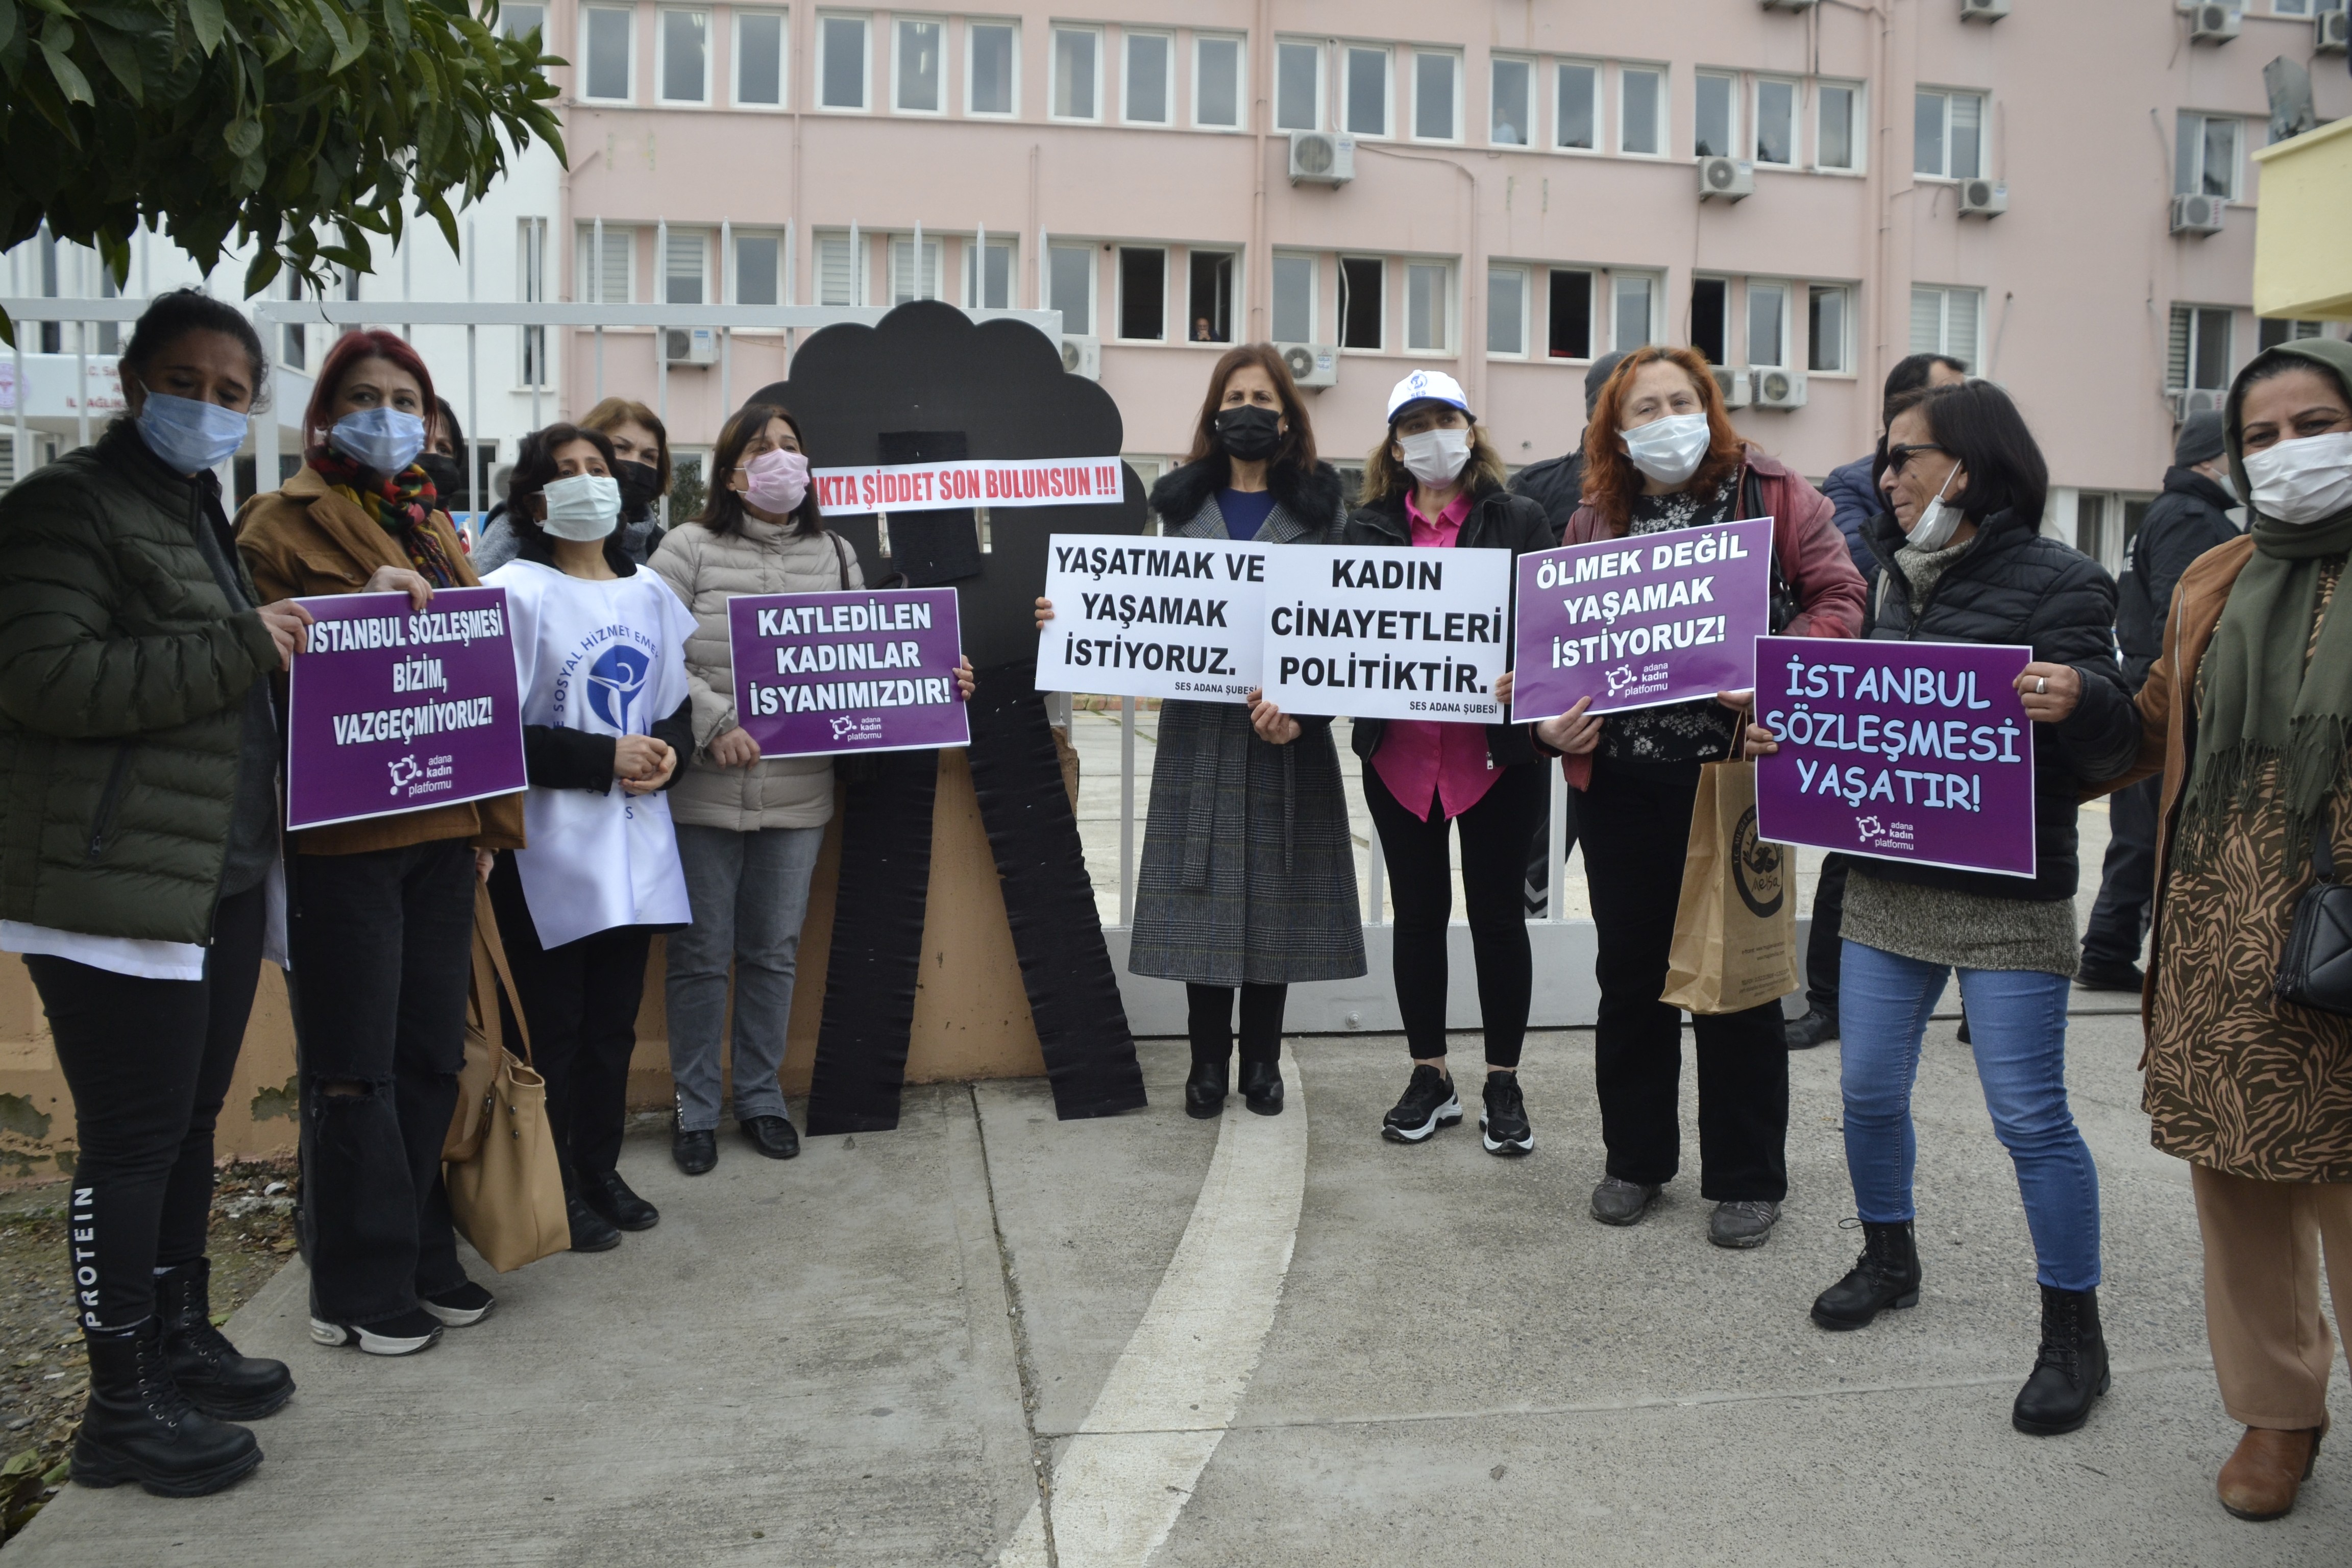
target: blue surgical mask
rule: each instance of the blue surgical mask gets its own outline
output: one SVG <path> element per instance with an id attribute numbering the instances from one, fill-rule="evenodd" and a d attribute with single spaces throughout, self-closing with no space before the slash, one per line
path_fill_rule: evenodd
<path id="1" fill-rule="evenodd" d="M 214 403 L 151 392 L 147 395 L 135 423 L 149 449 L 173 472 L 187 475 L 212 468 L 236 452 L 249 428 L 249 416 Z"/>
<path id="2" fill-rule="evenodd" d="M 330 432 L 330 444 L 352 461 L 386 477 L 401 474 L 414 463 L 426 443 L 426 425 L 421 416 L 387 407 L 357 410 L 337 421 Z"/>

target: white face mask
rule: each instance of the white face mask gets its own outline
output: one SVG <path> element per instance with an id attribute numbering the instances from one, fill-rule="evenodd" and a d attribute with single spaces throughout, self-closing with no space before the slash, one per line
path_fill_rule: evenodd
<path id="1" fill-rule="evenodd" d="M 1689 480 L 1704 458 L 1711 443 L 1710 426 L 1706 414 L 1669 415 L 1621 433 L 1620 438 L 1638 470 L 1662 485 L 1679 485 Z"/>
<path id="2" fill-rule="evenodd" d="M 550 535 L 567 541 L 583 542 L 600 540 L 610 534 L 617 524 L 621 504 L 618 480 L 603 475 L 583 474 L 560 478 L 548 483 L 541 492 L 544 509 L 543 525 Z"/>
<path id="3" fill-rule="evenodd" d="M 2280 442 L 2263 451 L 2247 454 L 2241 459 L 2249 483 L 2248 501 L 2255 514 L 2292 525 L 2314 524 L 2352 508 L 2352 431 L 2338 431 Z"/>
<path id="4" fill-rule="evenodd" d="M 1465 466 L 1471 448 L 1471 432 L 1465 428 L 1437 428 L 1399 437 L 1405 467 L 1423 483 L 1441 486 L 1452 483 Z"/>
<path id="5" fill-rule="evenodd" d="M 1962 520 L 1962 512 L 1944 499 L 1961 468 L 1955 463 L 1939 492 L 1922 510 L 1917 520 L 1906 533 L 1906 542 L 1925 552 L 1941 549 L 1948 543 Z"/>

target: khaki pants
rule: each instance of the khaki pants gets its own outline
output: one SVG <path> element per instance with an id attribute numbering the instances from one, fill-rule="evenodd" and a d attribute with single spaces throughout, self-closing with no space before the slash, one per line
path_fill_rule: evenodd
<path id="1" fill-rule="evenodd" d="M 2323 1245 L 2329 1289 L 2338 1324 L 2352 1332 L 2352 1184 L 2292 1184 L 2248 1179 L 2192 1164 L 2193 1187 L 2205 1252 L 2205 1291 L 2210 1341 L 2224 1405 L 2231 1418 L 2249 1426 L 2301 1431 L 2321 1426 L 2332 1354 L 2331 1335 L 2319 1304 Z"/>

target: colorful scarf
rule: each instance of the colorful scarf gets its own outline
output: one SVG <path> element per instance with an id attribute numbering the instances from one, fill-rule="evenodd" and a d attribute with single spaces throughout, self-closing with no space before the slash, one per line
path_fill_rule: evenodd
<path id="1" fill-rule="evenodd" d="M 439 494 L 421 466 L 413 464 L 397 476 L 382 476 L 360 466 L 330 448 L 319 446 L 309 452 L 307 461 L 331 487 L 359 506 L 372 521 L 400 542 L 411 565 L 436 587 L 456 586 L 460 580 L 455 560 L 441 532 L 432 525 Z"/>

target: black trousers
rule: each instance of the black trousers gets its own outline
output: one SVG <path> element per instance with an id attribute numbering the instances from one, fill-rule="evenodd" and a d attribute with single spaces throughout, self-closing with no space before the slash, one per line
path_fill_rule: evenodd
<path id="1" fill-rule="evenodd" d="M 567 1184 L 612 1172 L 618 1159 L 626 1112 L 627 1079 L 653 931 L 642 926 L 615 927 L 549 950 L 541 947 L 512 855 L 501 857 L 488 883 L 501 939 L 520 998 L 533 1065 L 544 1079 L 551 1129 Z"/>
<path id="2" fill-rule="evenodd" d="M 1575 806 L 1576 795 L 1549 766 L 1542 770 L 1545 799 L 1533 838 L 1523 905 L 1528 918 L 1533 919 L 1548 914 L 1551 868 L 1572 851 L 1578 839 L 1579 825 Z M 1554 788 L 1567 793 L 1563 843 L 1556 855 L 1549 847 L 1549 795 Z"/>
<path id="3" fill-rule="evenodd" d="M 315 1314 L 336 1322 L 369 1324 L 416 1309 L 418 1298 L 464 1283 L 439 1163 L 462 1065 L 474 915 L 474 852 L 464 840 L 446 839 L 374 852 L 291 857 L 290 986 L 299 1049 L 304 1192 L 302 1216 Z"/>
<path id="4" fill-rule="evenodd" d="M 1845 855 L 1833 852 L 1825 857 L 1816 887 L 1806 954 L 1807 999 L 1809 1006 L 1832 1016 L 1838 1012 L 1843 943 L 1842 933 L 1843 906 L 1850 861 Z"/>
<path id="5" fill-rule="evenodd" d="M 1600 763 L 1580 804 L 1585 858 L 1597 931 L 1600 1002 L 1596 1037 L 1596 1082 L 1609 1173 L 1630 1182 L 1664 1184 L 1678 1173 L 1680 1151 L 1678 1087 L 1682 1056 L 1680 1011 L 1662 1001 L 1698 777 L 1696 764 L 1680 773 L 1621 772 Z M 1782 1012 L 1777 1001 L 1734 1014 L 1695 1016 L 1702 1194 L 1712 1201 L 1784 1198 L 1789 1079 Z"/>
<path id="6" fill-rule="evenodd" d="M 1234 1025 L 1235 988 L 1187 983 L 1188 1032 L 1195 1063 L 1224 1063 L 1232 1057 L 1235 1043 Z M 1278 1060 L 1287 984 L 1244 984 L 1240 987 L 1240 1055 L 1244 1063 Z"/>
<path id="7" fill-rule="evenodd" d="M 1370 762 L 1361 773 L 1367 804 L 1380 837 L 1394 905 L 1392 963 L 1399 1007 L 1413 1059 L 1439 1058 L 1446 1055 L 1447 929 L 1452 914 L 1452 872 L 1448 850 L 1449 830 L 1459 825 L 1465 912 L 1473 939 L 1486 1063 L 1514 1069 L 1519 1062 L 1531 995 L 1532 963 L 1522 900 L 1530 841 L 1547 806 L 1543 780 L 1548 762 L 1507 766 L 1476 805 L 1450 821 L 1436 805 L 1426 820 L 1396 800 Z"/>
<path id="8" fill-rule="evenodd" d="M 24 960 L 51 1025 L 55 1048 L 74 1100 L 79 1153 L 69 1191 L 68 1260 L 76 1320 L 84 1329 L 129 1328 L 152 1314 L 154 1270 L 190 1262 L 205 1256 L 214 1182 L 214 1140 L 216 1122 L 240 1050 L 257 983 L 265 928 L 265 892 L 257 888 L 220 900 L 201 981 L 168 981 L 128 976 L 51 955 L 29 955 Z"/>
<path id="9" fill-rule="evenodd" d="M 2084 961 L 2118 965 L 2137 964 L 2151 918 L 2158 819 L 2163 776 L 2159 773 L 2109 795 L 2110 841 L 2104 858 L 2100 890 L 2087 924 L 2083 947 Z"/>

